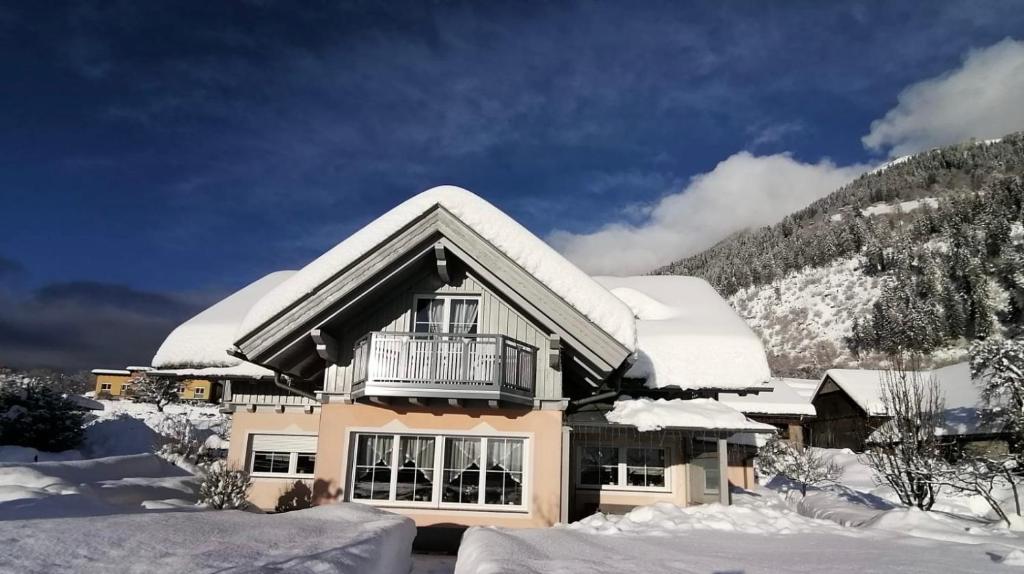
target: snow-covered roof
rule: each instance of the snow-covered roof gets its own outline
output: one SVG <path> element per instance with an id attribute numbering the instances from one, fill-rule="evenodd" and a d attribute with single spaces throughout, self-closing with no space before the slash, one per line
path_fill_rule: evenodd
<path id="1" fill-rule="evenodd" d="M 781 378 L 777 378 L 772 381 L 781 381 L 794 391 L 797 395 L 810 401 L 814 396 L 821 380 L 815 379 Z"/>
<path id="2" fill-rule="evenodd" d="M 271 290 L 293 275 L 295 271 L 279 271 L 264 276 L 198 314 L 173 330 L 160 347 L 153 359 L 153 366 L 159 369 L 241 368 L 246 372 L 260 374 L 254 376 L 271 375 L 270 371 L 249 363 L 227 354 L 227 350 L 233 346 L 240 325 L 253 306 Z"/>
<path id="3" fill-rule="evenodd" d="M 90 373 L 97 375 L 121 375 L 126 376 L 131 374 L 128 370 L 120 369 L 93 369 Z"/>
<path id="4" fill-rule="evenodd" d="M 945 406 L 944 427 L 936 430 L 938 434 L 955 435 L 964 435 L 991 431 L 983 423 L 980 387 L 971 377 L 969 362 L 964 362 L 928 371 L 922 371 L 916 374 L 923 381 L 935 380 L 943 395 Z M 886 416 L 887 412 L 882 397 L 882 382 L 887 379 L 885 370 L 832 369 L 826 372 L 825 376 L 832 379 L 848 396 L 870 416 Z"/>
<path id="5" fill-rule="evenodd" d="M 713 399 L 677 399 L 623 398 L 614 402 L 613 409 L 605 414 L 606 421 L 616 424 L 633 426 L 642 432 L 664 429 L 721 430 L 752 432 L 776 432 L 772 425 L 752 421 L 740 412 L 727 405 Z"/>
<path id="6" fill-rule="evenodd" d="M 638 357 L 625 376 L 632 378 L 644 378 L 649 388 L 677 387 L 681 389 L 742 389 L 764 387 L 771 376 L 764 347 L 760 339 L 747 324 L 704 279 L 681 276 L 635 276 L 631 277 L 595 277 L 596 281 L 629 306 L 636 319 Z"/>
<path id="7" fill-rule="evenodd" d="M 723 393 L 718 396 L 720 402 L 746 414 L 813 416 L 817 413 L 808 396 L 803 396 L 787 383 L 787 379 L 776 379 L 771 380 L 772 392 L 752 393 L 742 396 L 732 393 Z"/>
<path id="8" fill-rule="evenodd" d="M 127 366 L 126 369 L 133 372 L 137 371 L 146 372 L 153 370 L 153 368 L 148 366 Z"/>
<path id="9" fill-rule="evenodd" d="M 243 338 L 277 315 L 316 290 L 337 273 L 362 257 L 413 221 L 436 206 L 443 207 L 628 349 L 635 350 L 636 331 L 632 313 L 626 306 L 565 258 L 517 222 L 483 199 L 464 189 L 452 186 L 441 186 L 422 192 L 392 209 L 358 231 L 281 283 L 258 302 L 245 317 L 236 340 Z"/>

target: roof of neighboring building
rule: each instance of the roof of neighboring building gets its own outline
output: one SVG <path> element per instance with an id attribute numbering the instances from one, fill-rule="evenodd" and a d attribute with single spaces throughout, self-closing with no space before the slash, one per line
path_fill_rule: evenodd
<path id="1" fill-rule="evenodd" d="M 936 429 L 937 434 L 950 435 L 964 435 L 993 432 L 995 430 L 985 423 L 983 419 L 984 410 L 980 394 L 981 388 L 971 376 L 969 363 L 963 362 L 957 364 L 927 371 L 912 372 L 922 381 L 935 380 L 944 397 L 945 411 L 943 428 Z M 870 416 L 888 416 L 883 400 L 882 385 L 888 375 L 885 370 L 832 369 L 826 372 L 825 377 L 829 378 Z"/>
<path id="2" fill-rule="evenodd" d="M 814 396 L 817 389 L 821 381 L 817 379 L 779 378 L 774 379 L 781 381 L 793 390 L 797 395 L 810 401 Z"/>
<path id="3" fill-rule="evenodd" d="M 516 221 L 480 197 L 462 188 L 451 186 L 441 186 L 423 192 L 400 204 L 353 234 L 282 282 L 258 301 L 244 319 L 235 339 L 240 340 L 258 329 L 265 323 L 314 292 L 341 270 L 355 262 L 423 215 L 438 206 L 445 209 L 626 348 L 631 351 L 635 349 L 636 333 L 633 317 L 628 307 L 609 293 L 578 268 Z"/>
<path id="4" fill-rule="evenodd" d="M 816 412 L 809 396 L 804 396 L 789 383 L 790 379 L 775 378 L 771 382 L 773 388 L 772 392 L 750 393 L 743 396 L 731 393 L 723 393 L 719 395 L 719 401 L 746 414 L 809 416 L 814 416 Z"/>
<path id="5" fill-rule="evenodd" d="M 239 373 L 249 373 L 255 376 L 272 375 L 270 371 L 239 359 L 228 354 L 227 350 L 233 346 L 240 325 L 253 306 L 269 292 L 293 275 L 295 271 L 278 271 L 267 275 L 248 285 L 193 317 L 173 330 L 160 347 L 153 358 L 153 366 L 160 370 L 173 369 L 239 368 Z"/>
<path id="6" fill-rule="evenodd" d="M 129 366 L 125 368 L 129 371 L 138 371 L 147 372 L 153 370 L 153 367 L 145 366 Z"/>
<path id="7" fill-rule="evenodd" d="M 126 376 L 131 374 L 128 370 L 120 369 L 93 369 L 90 373 L 97 375 L 117 375 Z"/>
<path id="8" fill-rule="evenodd" d="M 595 277 L 596 281 L 628 305 L 636 319 L 638 357 L 625 376 L 646 379 L 646 386 L 653 388 L 676 387 L 682 389 L 731 389 L 766 388 L 771 376 L 764 347 L 760 339 L 747 324 L 705 280 L 693 277 L 667 275 L 663 276 Z"/>

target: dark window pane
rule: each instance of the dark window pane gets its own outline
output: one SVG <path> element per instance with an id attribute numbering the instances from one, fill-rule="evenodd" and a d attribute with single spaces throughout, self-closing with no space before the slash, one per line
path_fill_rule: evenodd
<path id="1" fill-rule="evenodd" d="M 481 481 L 480 459 L 481 455 L 481 438 L 447 438 L 445 442 L 444 461 L 443 490 L 442 501 L 447 502 L 475 504 L 479 502 L 479 493 Z"/>
<path id="2" fill-rule="evenodd" d="M 301 474 L 314 474 L 316 454 L 311 453 L 301 453 L 297 455 L 296 473 Z"/>
<path id="3" fill-rule="evenodd" d="M 280 473 L 289 473 L 289 468 L 290 453 L 284 453 L 265 451 L 255 451 L 253 459 L 253 472 Z"/>
<path id="4" fill-rule="evenodd" d="M 435 441 L 434 437 L 402 436 L 400 440 L 399 454 L 400 466 L 397 472 L 396 483 L 396 500 L 417 501 L 432 501 L 434 471 Z"/>
<path id="5" fill-rule="evenodd" d="M 581 459 L 580 484 L 593 486 L 608 485 L 616 485 L 618 481 L 618 449 L 614 447 L 583 447 Z"/>

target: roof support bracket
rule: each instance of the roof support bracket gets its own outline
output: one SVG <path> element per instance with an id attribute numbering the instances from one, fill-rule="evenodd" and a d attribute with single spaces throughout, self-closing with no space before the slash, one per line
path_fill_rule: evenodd
<path id="1" fill-rule="evenodd" d="M 437 266 L 438 274 L 442 281 L 446 284 L 450 284 L 451 280 L 444 246 L 440 243 L 434 244 L 434 253 Z"/>
<path id="2" fill-rule="evenodd" d="M 332 336 L 324 331 L 320 328 L 314 328 L 309 332 L 316 346 L 316 351 L 319 356 L 330 364 L 337 364 L 339 357 L 339 346 L 337 340 Z"/>

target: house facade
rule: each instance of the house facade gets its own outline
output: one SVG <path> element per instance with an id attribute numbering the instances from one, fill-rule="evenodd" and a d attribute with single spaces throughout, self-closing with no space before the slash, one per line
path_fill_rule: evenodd
<path id="1" fill-rule="evenodd" d="M 250 499 L 269 510 L 299 496 L 316 503 L 341 500 L 381 506 L 413 517 L 419 526 L 547 526 L 598 510 L 615 511 L 664 499 L 681 504 L 729 501 L 729 480 L 745 485 L 750 471 L 742 460 L 731 469 L 728 439 L 738 433 L 772 431 L 715 400 L 722 389 L 756 393 L 771 389 L 761 342 L 706 283 L 688 278 L 590 278 L 501 211 L 464 189 L 445 187 L 426 191 L 391 210 L 299 271 L 275 273 L 259 280 L 186 323 L 169 337 L 153 362 L 160 369 L 215 369 L 261 375 L 230 379 L 224 393 L 225 409 L 233 413 L 229 464 L 250 471 L 254 481 Z M 717 310 L 727 332 L 709 333 L 708 306 Z M 723 345 L 733 353 L 731 362 L 708 354 Z M 657 408 L 672 415 L 650 418 Z"/>

